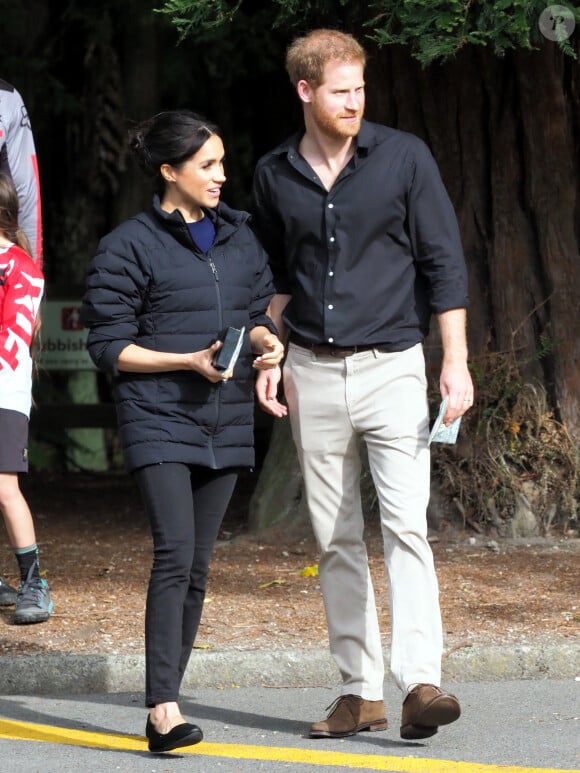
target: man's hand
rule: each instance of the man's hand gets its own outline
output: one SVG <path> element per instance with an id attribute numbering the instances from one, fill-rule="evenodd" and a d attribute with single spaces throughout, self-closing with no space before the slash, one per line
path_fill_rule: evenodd
<path id="1" fill-rule="evenodd" d="M 441 398 L 448 398 L 446 413 L 443 421 L 446 426 L 467 411 L 473 403 L 474 395 L 474 389 L 467 363 L 466 314 L 464 309 L 453 309 L 442 313 L 438 316 L 443 348 L 443 362 L 440 379 L 440 386 Z"/>
<path id="2" fill-rule="evenodd" d="M 283 404 L 279 402 L 277 398 L 278 388 L 281 378 L 281 370 L 279 366 L 260 371 L 257 376 L 255 388 L 258 401 L 261 408 L 268 413 L 278 418 L 281 418 L 287 415 L 287 407 Z"/>
<path id="3" fill-rule="evenodd" d="M 473 385 L 470 373 L 465 363 L 456 364 L 444 362 L 441 373 L 440 380 L 440 390 L 442 398 L 447 397 L 448 401 L 443 424 L 447 425 L 460 416 L 461 416 L 472 406 L 474 393 Z"/>

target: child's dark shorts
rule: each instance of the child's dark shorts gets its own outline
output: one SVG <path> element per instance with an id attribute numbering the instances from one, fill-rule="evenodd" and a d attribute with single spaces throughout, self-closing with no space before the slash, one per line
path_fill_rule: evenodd
<path id="1" fill-rule="evenodd" d="M 0 408 L 0 473 L 9 473 L 28 472 L 28 441 L 29 421 L 26 415 L 17 411 Z"/>

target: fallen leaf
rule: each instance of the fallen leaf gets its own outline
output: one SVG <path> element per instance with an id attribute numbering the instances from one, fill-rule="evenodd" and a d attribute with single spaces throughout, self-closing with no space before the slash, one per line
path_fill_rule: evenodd
<path id="1" fill-rule="evenodd" d="M 261 589 L 267 588 L 274 585 L 281 585 L 285 584 L 286 581 L 282 579 L 278 579 L 263 583 L 258 586 Z"/>

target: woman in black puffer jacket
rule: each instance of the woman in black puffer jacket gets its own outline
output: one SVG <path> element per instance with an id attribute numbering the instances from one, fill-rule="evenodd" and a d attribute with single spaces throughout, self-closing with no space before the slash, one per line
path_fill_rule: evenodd
<path id="1" fill-rule="evenodd" d="M 146 731 L 151 752 L 166 751 L 199 742 L 203 735 L 197 726 L 184 721 L 177 703 L 180 684 L 191 652 L 201 616 L 210 555 L 237 478 L 237 468 L 253 465 L 253 368 L 273 368 L 283 357 L 283 347 L 265 310 L 274 292 L 266 255 L 248 225 L 248 215 L 218 202 L 223 181 L 223 144 L 215 127 L 188 111 L 170 111 L 156 115 L 131 132 L 131 145 L 143 169 L 156 177 L 158 190 L 151 209 L 130 219 L 102 239 L 89 268 L 81 315 L 89 330 L 88 347 L 96 366 L 113 374 L 119 429 L 126 465 L 138 483 L 152 528 L 154 555 L 146 606 L 146 703 L 150 710 Z M 223 373 L 212 365 L 228 326 L 247 330 L 233 371 Z"/>

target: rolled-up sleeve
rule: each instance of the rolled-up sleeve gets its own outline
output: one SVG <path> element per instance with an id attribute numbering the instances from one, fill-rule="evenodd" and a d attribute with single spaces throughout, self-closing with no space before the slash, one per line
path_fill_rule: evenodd
<path id="1" fill-rule="evenodd" d="M 142 306 L 144 294 L 149 281 L 149 276 L 141 260 L 137 260 L 133 247 L 127 241 L 109 236 L 101 240 L 96 254 L 88 268 L 85 293 L 81 304 L 81 320 L 89 330 L 87 346 L 90 355 L 98 368 L 106 371 L 115 370 L 120 352 L 127 346 L 135 342 L 138 334 L 138 315 Z"/>
<path id="2" fill-rule="evenodd" d="M 408 225 L 417 267 L 427 282 L 429 289 L 429 303 L 433 313 L 439 313 L 455 308 L 463 308 L 468 306 L 467 273 L 456 215 L 431 152 L 421 140 L 415 138 L 409 160 L 411 167 L 408 200 Z"/>

